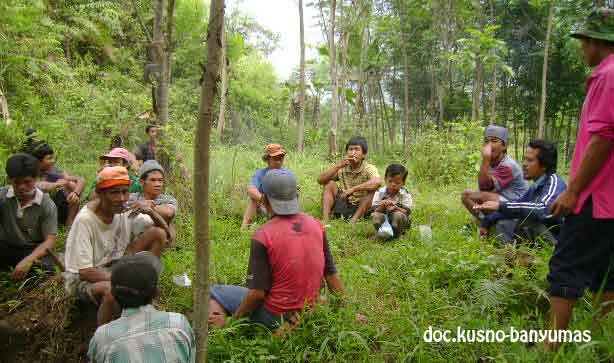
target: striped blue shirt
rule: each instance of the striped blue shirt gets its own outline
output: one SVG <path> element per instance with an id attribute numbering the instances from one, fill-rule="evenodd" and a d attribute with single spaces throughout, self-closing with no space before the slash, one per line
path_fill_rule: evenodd
<path id="1" fill-rule="evenodd" d="M 89 345 L 88 355 L 90 362 L 98 363 L 194 363 L 196 354 L 194 333 L 188 321 L 184 315 L 178 313 L 158 311 L 151 304 L 137 308 L 125 308 L 120 318 L 98 328 Z"/>

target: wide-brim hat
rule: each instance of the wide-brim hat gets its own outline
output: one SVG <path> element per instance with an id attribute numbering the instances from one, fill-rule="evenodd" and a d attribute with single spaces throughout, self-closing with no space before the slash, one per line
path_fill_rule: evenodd
<path id="1" fill-rule="evenodd" d="M 603 40 L 611 42 L 614 42 L 614 9 L 603 8 L 599 8 L 593 10 L 585 20 L 585 21 L 575 26 L 573 30 L 571 31 L 570 36 L 576 38 L 589 38 Z"/>
<path id="2" fill-rule="evenodd" d="M 273 211 L 277 215 L 291 215 L 299 213 L 300 209 L 297 192 L 296 176 L 293 172 L 287 169 L 272 169 L 265 174 L 262 185 L 264 194 L 269 202 Z"/>

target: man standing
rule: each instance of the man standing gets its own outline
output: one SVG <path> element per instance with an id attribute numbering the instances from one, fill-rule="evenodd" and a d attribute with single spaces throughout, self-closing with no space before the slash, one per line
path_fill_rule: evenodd
<path id="1" fill-rule="evenodd" d="M 251 321 L 273 328 L 279 327 L 283 321 L 294 322 L 296 317 L 306 307 L 311 308 L 318 298 L 322 282 L 326 280 L 329 289 L 334 293 L 343 293 L 343 285 L 338 276 L 325 234 L 323 226 L 311 216 L 300 212 L 296 188 L 296 176 L 286 168 L 268 171 L 263 180 L 263 204 L 272 218 L 255 232 L 253 236 L 248 268 L 247 284 L 249 288 L 226 285 L 215 285 L 211 287 L 211 298 L 209 302 L 209 323 L 218 326 L 224 326 L 226 315 L 231 315 L 235 318 L 249 317 Z"/>
<path id="2" fill-rule="evenodd" d="M 162 267 L 158 258 L 150 253 L 143 252 L 122 258 L 114 267 L 111 276 L 111 293 L 122 310 L 122 314 L 120 318 L 99 327 L 90 342 L 88 353 L 89 361 L 93 363 L 122 362 L 140 363 L 161 362 L 192 363 L 195 358 L 195 339 L 193 331 L 186 317 L 178 313 L 159 311 L 152 306 L 152 301 L 158 293 L 157 282 Z"/>
<path id="3" fill-rule="evenodd" d="M 380 176 L 376 167 L 365 161 L 368 150 L 367 140 L 359 135 L 350 139 L 346 145 L 346 157 L 321 174 L 318 178 L 318 183 L 324 186 L 323 197 L 322 220 L 325 224 L 333 213 L 333 217 L 341 217 L 350 218 L 350 223 L 355 223 L 367 213 L 370 208 L 375 192 L 382 183 Z"/>
<path id="4" fill-rule="evenodd" d="M 562 218 L 552 216 L 549 209 L 558 196 L 566 189 L 566 185 L 562 178 L 556 174 L 557 160 L 557 150 L 553 143 L 542 140 L 532 140 L 525 151 L 523 162 L 523 174 L 525 179 L 534 181 L 527 191 L 520 199 L 513 201 L 487 201 L 474 207 L 475 210 L 487 212 L 480 226 L 487 231 L 494 225 L 496 229 L 496 237 L 504 244 L 513 243 L 517 236 L 530 240 L 534 240 L 539 237 L 553 244 L 557 243 Z"/>
<path id="5" fill-rule="evenodd" d="M 39 163 L 33 156 L 23 153 L 12 155 L 6 162 L 6 171 L 10 186 L 0 189 L 0 270 L 14 269 L 11 276 L 15 280 L 23 280 L 36 262 L 45 270 L 54 271 L 53 262 L 48 255 L 48 250 L 54 249 L 57 233 L 57 214 L 55 205 L 48 195 L 36 187 L 36 182 L 39 175 Z"/>
<path id="6" fill-rule="evenodd" d="M 159 130 L 157 126 L 151 124 L 147 126 L 145 130 L 149 140 L 146 142 L 137 146 L 134 153 L 139 167 L 147 160 L 156 160 L 157 144 L 158 132 Z"/>
<path id="7" fill-rule="evenodd" d="M 256 171 L 252 178 L 251 182 L 247 189 L 248 198 L 248 204 L 245 211 L 241 228 L 245 230 L 251 225 L 256 215 L 259 211 L 266 212 L 262 204 L 263 199 L 262 184 L 263 178 L 269 170 L 280 169 L 283 167 L 284 158 L 286 153 L 282 146 L 278 144 L 269 144 L 265 147 L 265 151 L 262 160 L 267 163 L 267 167 Z"/>
<path id="8" fill-rule="evenodd" d="M 66 277 L 70 290 L 76 294 L 79 299 L 99 305 L 98 314 L 98 325 L 104 324 L 110 321 L 119 313 L 119 309 L 111 294 L 110 269 L 113 264 L 124 256 L 147 250 L 156 256 L 160 256 L 162 249 L 166 246 L 169 233 L 165 220 L 151 208 L 142 205 L 126 210 L 126 203 L 129 197 L 128 186 L 130 182 L 126 168 L 120 166 L 103 168 L 98 175 L 96 186 L 97 199 L 84 206 L 77 216 L 67 238 L 65 264 L 67 273 Z"/>
<path id="9" fill-rule="evenodd" d="M 587 287 L 600 296 L 603 316 L 614 309 L 614 240 L 611 235 L 614 230 L 614 108 L 612 104 L 614 97 L 614 11 L 610 9 L 597 9 L 590 14 L 583 26 L 572 32 L 571 36 L 580 39 L 585 61 L 589 67 L 595 67 L 587 82 L 587 94 L 583 105 L 567 191 L 561 194 L 551 208 L 554 215 L 567 215 L 561 231 L 561 236 L 550 261 L 550 270 L 548 275 L 552 324 L 554 329 L 567 329 L 570 320 L 574 304 Z M 553 348 L 557 346 L 556 342 L 550 342 Z"/>
<path id="10" fill-rule="evenodd" d="M 482 161 L 478 177 L 478 181 L 479 191 L 465 190 L 461 196 L 461 200 L 466 209 L 477 218 L 484 218 L 479 210 L 474 209 L 475 205 L 483 204 L 488 201 L 512 201 L 518 199 L 524 195 L 528 188 L 528 183 L 524 180 L 522 171 L 517 162 L 507 155 L 508 135 L 508 130 L 501 126 L 491 125 L 486 128 L 485 133 L 484 146 L 482 150 Z"/>

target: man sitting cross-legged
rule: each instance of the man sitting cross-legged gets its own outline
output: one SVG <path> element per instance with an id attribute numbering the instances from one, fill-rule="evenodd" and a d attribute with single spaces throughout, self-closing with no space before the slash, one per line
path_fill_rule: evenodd
<path id="1" fill-rule="evenodd" d="M 162 268 L 159 258 L 148 252 L 142 252 L 131 256 L 123 257 L 114 265 L 111 275 L 111 293 L 122 310 L 122 314 L 120 318 L 99 327 L 89 344 L 88 356 L 91 363 L 121 362 L 139 363 L 162 362 L 190 363 L 194 362 L 196 349 L 194 333 L 186 317 L 179 313 L 159 311 L 152 306 L 152 301 L 158 293 L 157 282 Z"/>
<path id="2" fill-rule="evenodd" d="M 342 216 L 346 218 L 350 218 L 350 222 L 355 223 L 369 211 L 374 194 L 381 184 L 381 180 L 377 168 L 364 160 L 368 151 L 367 141 L 363 137 L 355 136 L 350 139 L 346 145 L 346 157 L 321 174 L 318 179 L 318 183 L 324 186 L 322 220 L 325 224 L 329 220 L 331 213 L 336 217 Z"/>
<path id="3" fill-rule="evenodd" d="M 490 125 L 485 129 L 485 135 L 484 146 L 482 152 L 482 161 L 478 177 L 479 191 L 466 190 L 462 193 L 461 198 L 463 204 L 468 211 L 477 218 L 483 218 L 483 213 L 473 207 L 476 205 L 482 204 L 488 201 L 513 201 L 523 196 L 528 188 L 528 183 L 524 180 L 521 168 L 507 153 L 508 135 L 508 130 L 502 126 Z"/>
<path id="4" fill-rule="evenodd" d="M 164 188 L 165 180 L 165 172 L 162 166 L 155 160 L 146 160 L 139 170 L 140 178 L 140 182 L 144 191 L 137 193 L 131 193 L 128 203 L 131 206 L 145 206 L 151 208 L 164 218 L 168 225 L 171 233 L 171 240 L 174 239 L 174 231 L 171 223 L 177 212 L 177 208 L 178 204 L 176 199 L 170 195 L 162 193 Z"/>
<path id="5" fill-rule="evenodd" d="M 67 238 L 65 262 L 68 285 L 80 300 L 98 304 L 98 325 L 110 322 L 120 311 L 111 294 L 110 267 L 123 256 L 142 251 L 149 251 L 158 257 L 167 243 L 168 227 L 164 219 L 152 209 L 144 206 L 126 209 L 126 205 L 129 195 L 128 188 L 130 181 L 126 167 L 104 167 L 98 174 L 96 186 L 97 199 L 84 206 L 78 214 Z"/>
<path id="6" fill-rule="evenodd" d="M 272 218 L 255 232 L 253 236 L 249 261 L 247 281 L 248 288 L 228 285 L 215 285 L 210 288 L 211 297 L 209 303 L 209 322 L 216 326 L 224 326 L 227 314 L 236 318 L 249 317 L 251 321 L 272 328 L 281 326 L 282 320 L 293 322 L 304 307 L 310 308 L 318 298 L 322 283 L 324 279 L 332 293 L 343 293 L 343 286 L 336 270 L 323 227 L 320 222 L 299 210 L 296 188 L 296 177 L 291 171 L 284 169 L 270 170 L 263 179 L 264 205 Z"/>
<path id="7" fill-rule="evenodd" d="M 55 205 L 49 196 L 36 187 L 36 182 L 39 175 L 39 163 L 33 156 L 23 153 L 12 155 L 6 162 L 6 171 L 9 181 L 9 186 L 0 189 L 0 270 L 13 270 L 11 276 L 15 280 L 21 280 L 25 278 L 34 264 L 39 264 L 44 270 L 52 272 L 54 269 L 52 260 L 48 254 L 48 249 L 52 250 L 55 244 L 57 232 L 57 214 Z"/>
<path id="8" fill-rule="evenodd" d="M 252 224 L 254 218 L 258 212 L 265 212 L 262 203 L 263 198 L 262 187 L 262 182 L 264 175 L 270 170 L 283 168 L 284 157 L 286 153 L 282 146 L 278 144 L 268 144 L 265 148 L 264 154 L 262 158 L 267 164 L 267 167 L 256 171 L 252 178 L 251 182 L 247 189 L 248 198 L 248 204 L 245 211 L 241 228 L 245 230 Z"/>
<path id="9" fill-rule="evenodd" d="M 525 179 L 534 181 L 525 194 L 519 199 L 515 201 L 488 201 L 473 208 L 476 210 L 489 212 L 483 219 L 481 223 L 482 234 L 486 234 L 490 227 L 496 226 L 496 233 L 501 242 L 505 244 L 513 242 L 516 236 L 531 240 L 540 237 L 556 245 L 562 219 L 558 217 L 553 217 L 549 210 L 550 206 L 566 188 L 566 184 L 561 177 L 556 174 L 557 152 L 554 144 L 543 140 L 532 140 L 525 151 L 523 162 L 523 173 Z"/>

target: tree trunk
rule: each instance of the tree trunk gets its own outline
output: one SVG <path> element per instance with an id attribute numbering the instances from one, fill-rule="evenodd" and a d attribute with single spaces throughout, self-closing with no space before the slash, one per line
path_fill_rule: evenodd
<path id="1" fill-rule="evenodd" d="M 401 30 L 402 34 L 403 52 L 404 83 L 404 117 L 403 148 L 405 157 L 408 158 L 409 154 L 408 140 L 407 136 L 411 130 L 410 123 L 410 97 L 409 93 L 410 89 L 410 76 L 408 55 L 406 37 L 405 31 Z M 400 13 L 404 15 L 404 12 Z"/>
<path id="2" fill-rule="evenodd" d="M 6 97 L 3 92 L 2 88 L 0 88 L 0 116 L 4 121 L 7 126 L 11 124 L 12 120 L 11 120 L 8 106 L 8 102 Z"/>
<path id="3" fill-rule="evenodd" d="M 483 67 L 482 62 L 476 58 L 475 77 L 473 84 L 472 97 L 472 121 L 478 121 L 480 118 L 480 99 L 482 91 L 481 86 L 483 83 Z"/>
<path id="4" fill-rule="evenodd" d="M 551 35 L 553 19 L 554 9 L 554 1 L 551 1 L 549 7 L 549 11 L 545 44 L 544 53 L 542 75 L 542 82 L 541 97 L 539 117 L 538 136 L 540 139 L 544 137 L 545 125 L 545 113 L 547 94 L 547 76 L 549 56 L 550 39 Z"/>
<path id="5" fill-rule="evenodd" d="M 316 131 L 319 127 L 320 104 L 320 92 L 316 90 L 316 93 L 314 97 L 313 107 L 312 118 L 312 128 Z"/>
<path id="6" fill-rule="evenodd" d="M 158 123 L 163 126 L 168 120 L 168 97 L 169 87 L 167 53 L 166 55 L 167 47 L 165 43 L 163 24 L 164 24 L 164 0 L 157 0 L 154 4 L 154 13 L 153 40 L 152 45 L 153 61 L 158 67 L 159 72 L 156 80 L 155 91 L 155 109 Z"/>
<path id="7" fill-rule="evenodd" d="M 209 261 L 210 257 L 209 246 L 209 179 L 211 126 L 214 118 L 213 106 L 218 88 L 220 65 L 221 35 L 224 22 L 224 0 L 211 0 L 207 39 L 207 61 L 202 83 L 200 109 L 195 142 L 194 169 L 194 188 L 195 230 L 196 265 L 194 299 L 194 319 L 197 353 L 195 362 L 202 363 L 207 362 L 208 313 L 209 287 Z"/>
<path id="8" fill-rule="evenodd" d="M 368 44 L 368 34 L 367 30 L 368 26 L 367 25 L 363 28 L 362 35 L 360 53 L 359 65 L 358 98 L 357 104 L 358 114 L 358 120 L 359 128 L 365 127 L 365 102 L 364 98 L 365 78 L 364 65 L 366 61 L 366 51 Z"/>
<path id="9" fill-rule="evenodd" d="M 304 140 L 305 118 L 305 51 L 304 30 L 303 7 L 303 1 L 299 0 L 300 35 L 300 60 L 299 103 L 298 137 L 297 142 L 297 151 L 301 154 L 304 150 Z"/>
<path id="10" fill-rule="evenodd" d="M 336 156 L 337 152 L 337 132 L 338 126 L 337 113 L 338 93 L 337 82 L 336 59 L 335 36 L 335 24 L 336 4 L 336 0 L 331 0 L 330 11 L 329 34 L 329 45 L 330 79 L 332 88 L 331 107 L 331 123 L 329 133 L 329 156 Z"/>
<path id="11" fill-rule="evenodd" d="M 383 88 L 381 82 L 381 80 L 378 80 L 378 85 L 380 100 L 382 106 L 383 112 L 383 118 L 385 121 L 386 125 L 388 128 L 388 135 L 390 144 L 392 147 L 395 143 L 396 136 L 395 132 L 395 128 L 392 124 L 387 110 L 384 96 L 383 92 Z"/>
<path id="12" fill-rule="evenodd" d="M 225 118 L 227 105 L 228 87 L 228 75 L 227 71 L 228 61 L 226 55 L 226 32 L 224 26 L 221 36 L 221 61 L 221 73 L 220 96 L 219 112 L 218 117 L 217 130 L 220 140 L 222 140 L 224 135 L 225 127 Z"/>

